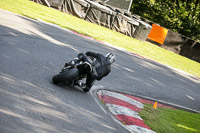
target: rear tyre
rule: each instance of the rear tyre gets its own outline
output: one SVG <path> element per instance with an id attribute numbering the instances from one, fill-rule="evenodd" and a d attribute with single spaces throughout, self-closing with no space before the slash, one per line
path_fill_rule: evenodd
<path id="1" fill-rule="evenodd" d="M 71 69 L 67 71 L 60 73 L 54 76 L 53 76 L 52 80 L 54 84 L 63 83 L 67 81 L 73 80 L 73 79 L 79 75 L 79 72 L 77 68 L 72 68 L 74 69 Z"/>

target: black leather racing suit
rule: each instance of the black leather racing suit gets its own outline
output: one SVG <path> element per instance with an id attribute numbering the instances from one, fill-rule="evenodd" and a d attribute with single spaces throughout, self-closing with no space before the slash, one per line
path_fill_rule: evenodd
<path id="1" fill-rule="evenodd" d="M 95 81 L 96 80 L 100 80 L 104 77 L 108 75 L 111 71 L 111 64 L 107 58 L 103 55 L 98 53 L 90 52 L 91 51 L 87 52 L 86 51 L 85 55 L 82 53 L 77 56 L 82 58 L 82 60 L 86 60 L 87 62 L 87 57 L 83 57 L 86 55 L 90 57 L 95 58 L 94 62 L 92 64 L 93 68 L 92 72 L 87 74 L 86 82 L 86 86 L 85 91 L 89 91 L 90 89 L 93 85 Z"/>

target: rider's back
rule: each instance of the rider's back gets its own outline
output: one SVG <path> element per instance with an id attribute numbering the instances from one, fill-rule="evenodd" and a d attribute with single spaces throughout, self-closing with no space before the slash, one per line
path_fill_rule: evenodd
<path id="1" fill-rule="evenodd" d="M 97 76 L 97 80 L 101 80 L 102 78 L 110 73 L 111 69 L 111 65 L 109 61 L 104 55 L 97 53 L 91 52 L 87 52 L 88 57 L 89 56 L 93 56 L 92 57 L 96 58 L 96 59 L 93 64 L 96 69 L 98 77 Z"/>

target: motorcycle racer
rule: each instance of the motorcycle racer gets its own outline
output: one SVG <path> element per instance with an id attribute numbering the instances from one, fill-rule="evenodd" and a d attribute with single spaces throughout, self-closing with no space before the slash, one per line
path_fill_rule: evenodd
<path id="1" fill-rule="evenodd" d="M 78 54 L 77 59 L 77 60 L 81 60 L 87 62 L 90 66 L 92 71 L 84 70 L 87 71 L 86 82 L 87 83 L 82 83 L 79 79 L 76 84 L 77 85 L 81 88 L 82 88 L 84 92 L 88 92 L 91 88 L 96 80 L 100 80 L 104 77 L 108 75 L 111 71 L 111 64 L 115 62 L 116 58 L 116 57 L 113 53 L 109 53 L 105 55 L 105 56 L 99 53 L 94 53 L 96 52 L 87 51 L 89 52 L 83 53 Z M 68 63 L 64 64 L 66 65 L 70 64 Z M 90 59 L 91 57 L 93 60 L 93 61 Z M 69 62 L 72 63 L 74 62 Z"/>

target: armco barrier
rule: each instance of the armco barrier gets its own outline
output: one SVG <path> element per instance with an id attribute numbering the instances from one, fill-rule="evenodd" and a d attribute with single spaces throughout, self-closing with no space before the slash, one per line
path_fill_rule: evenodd
<path id="1" fill-rule="evenodd" d="M 151 42 L 160 46 L 161 47 L 178 54 L 186 57 L 195 61 L 200 62 L 200 43 L 196 42 L 193 40 L 187 37 L 181 35 L 158 25 L 153 24 L 153 27 L 148 37 L 147 41 Z"/>
<path id="2" fill-rule="evenodd" d="M 169 30 L 164 43 L 162 47 L 166 49 L 174 52 L 181 55 L 198 62 L 200 62 L 200 43 L 197 42 L 189 38 L 182 35 L 176 33 L 170 30 Z"/>
<path id="3" fill-rule="evenodd" d="M 147 38 L 150 32 L 151 30 L 152 32 L 152 26 L 142 21 L 139 21 L 139 25 L 136 30 L 134 35 L 134 39 L 135 38 L 139 40 L 146 41 Z"/>

